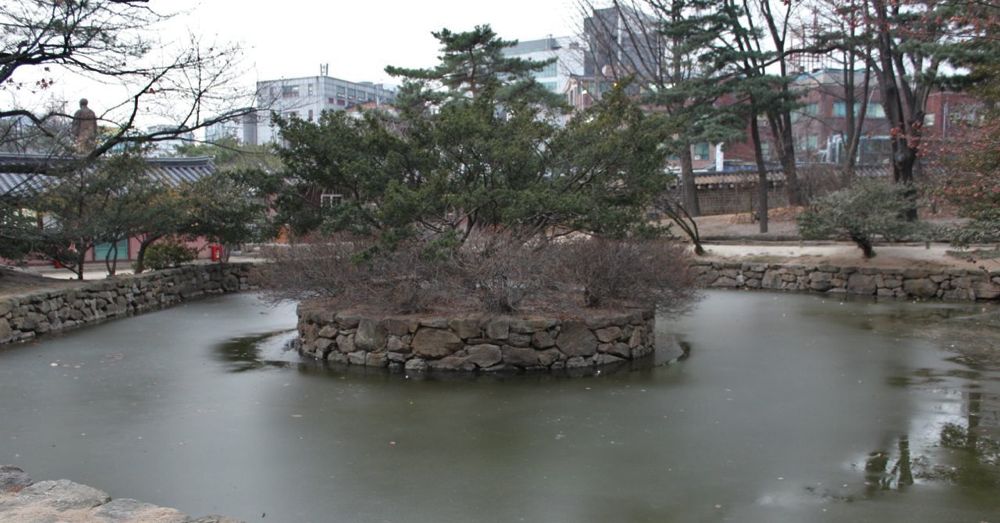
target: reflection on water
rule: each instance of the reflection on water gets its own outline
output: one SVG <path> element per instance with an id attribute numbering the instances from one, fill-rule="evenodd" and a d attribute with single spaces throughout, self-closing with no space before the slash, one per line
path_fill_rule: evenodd
<path id="1" fill-rule="evenodd" d="M 227 364 L 231 372 L 242 372 L 269 367 L 285 368 L 302 361 L 292 342 L 298 337 L 297 330 L 286 330 L 245 336 L 231 339 L 214 346 L 216 358 Z"/>
<path id="2" fill-rule="evenodd" d="M 294 307 L 268 308 L 248 295 L 212 299 L 0 351 L 0 463 L 15 463 L 43 478 L 67 477 L 127 496 L 198 513 L 224 513 L 250 520 L 289 521 L 412 521 L 421 522 L 512 521 L 583 522 L 743 521 L 996 521 L 1000 506 L 1000 326 L 995 309 L 979 305 L 831 300 L 826 296 L 708 291 L 706 299 L 685 317 L 658 322 L 658 340 L 664 344 L 653 362 L 571 379 L 543 374 L 470 376 L 453 374 L 425 378 L 364 368 L 327 366 L 286 349 L 295 325 Z"/>

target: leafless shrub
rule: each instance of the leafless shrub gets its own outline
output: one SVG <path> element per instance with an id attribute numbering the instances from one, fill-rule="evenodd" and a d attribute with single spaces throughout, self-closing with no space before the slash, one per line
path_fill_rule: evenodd
<path id="1" fill-rule="evenodd" d="M 620 305 L 654 305 L 667 310 L 681 308 L 693 298 L 693 277 L 689 269 L 690 259 L 683 245 L 675 241 L 662 239 L 648 240 L 618 240 L 602 238 L 592 238 L 557 245 L 550 248 L 549 274 L 551 279 L 570 285 L 582 292 L 584 304 L 588 307 L 602 307 Z"/>
<path id="2" fill-rule="evenodd" d="M 261 282 L 271 300 L 322 298 L 343 307 L 373 307 L 399 313 L 421 312 L 455 295 L 455 279 L 452 263 L 428 256 L 419 242 L 405 242 L 389 253 L 370 240 L 338 238 L 316 243 L 271 247 L 262 253 L 269 262 L 262 269 Z"/>
<path id="3" fill-rule="evenodd" d="M 583 305 L 589 307 L 655 305 L 672 310 L 689 302 L 692 295 L 688 256 L 680 243 L 663 240 L 633 240 L 581 239 L 559 243 L 530 243 L 509 235 L 481 232 L 456 249 L 436 248 L 418 240 L 407 241 L 388 251 L 370 240 L 342 239 L 272 248 L 263 253 L 271 262 L 262 268 L 262 281 L 272 300 L 322 298 L 341 308 L 358 308 L 405 313 L 423 312 L 433 309 L 462 309 L 506 314 L 525 309 L 566 311 Z"/>
<path id="4" fill-rule="evenodd" d="M 508 313 L 515 311 L 525 300 L 536 295 L 546 282 L 544 269 L 546 251 L 536 245 L 528 245 L 523 241 L 506 234 L 485 234 L 465 243 L 456 256 L 456 265 L 461 274 L 465 290 L 476 296 L 481 307 L 488 312 Z"/>

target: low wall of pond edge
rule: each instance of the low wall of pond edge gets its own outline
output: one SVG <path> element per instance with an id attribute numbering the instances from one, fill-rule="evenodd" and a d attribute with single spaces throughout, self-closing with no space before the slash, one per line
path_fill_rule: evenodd
<path id="1" fill-rule="evenodd" d="M 103 321 L 161 309 L 206 296 L 247 290 L 251 288 L 252 263 L 229 263 L 192 265 L 134 275 L 127 275 L 89 282 L 80 287 L 46 290 L 14 297 L 0 298 L 0 344 L 29 341 L 39 337 Z"/>
<path id="2" fill-rule="evenodd" d="M 621 363 L 651 355 L 655 350 L 654 309 L 639 309 L 620 312 L 599 311 L 583 317 L 565 318 L 534 316 L 505 316 L 484 314 L 445 316 L 367 316 L 330 310 L 319 304 L 306 302 L 298 306 L 300 351 L 303 355 L 336 364 L 360 366 L 410 372 L 441 371 L 486 372 L 509 371 L 552 371 L 593 367 Z"/>
<path id="3" fill-rule="evenodd" d="M 3 464 L 0 468 L 0 520 L 25 522 L 60 521 L 148 521 L 198 523 L 241 523 L 240 520 L 218 515 L 206 516 L 195 519 L 175 509 L 158 506 L 126 498 L 113 499 L 107 493 L 89 486 L 66 480 L 45 481 L 35 482 L 19 467 Z"/>
<path id="4" fill-rule="evenodd" d="M 1000 272 L 988 272 L 984 270 L 914 268 L 910 269 L 820 265 L 794 265 L 738 262 L 697 261 L 691 265 L 698 285 L 706 288 L 755 289 L 856 295 L 906 299 L 938 299 L 955 301 L 1000 300 Z"/>

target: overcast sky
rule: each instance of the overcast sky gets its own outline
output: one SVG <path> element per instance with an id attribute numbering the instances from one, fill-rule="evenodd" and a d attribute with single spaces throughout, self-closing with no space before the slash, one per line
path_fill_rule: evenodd
<path id="1" fill-rule="evenodd" d="M 479 24 L 490 24 L 502 38 L 524 40 L 578 33 L 578 0 L 507 0 L 493 1 L 471 0 L 337 0 L 326 2 L 309 0 L 153 0 L 153 4 L 184 10 L 185 14 L 174 21 L 171 30 L 183 34 L 185 29 L 205 37 L 240 43 L 245 47 L 248 81 L 301 76 L 318 75 L 320 63 L 329 63 L 329 75 L 353 81 L 393 82 L 383 71 L 386 65 L 429 66 L 434 64 L 438 47 L 430 33 L 445 27 L 455 31 L 468 30 Z"/>
<path id="2" fill-rule="evenodd" d="M 469 30 L 480 24 L 490 24 L 502 38 L 523 40 L 579 34 L 579 0 L 367 0 L 322 2 L 315 0 L 151 0 L 149 5 L 157 12 L 174 14 L 170 19 L 149 29 L 161 44 L 149 54 L 153 62 L 177 53 L 177 46 L 188 47 L 190 33 L 198 36 L 203 45 L 233 43 L 244 49 L 236 88 L 252 94 L 256 81 L 318 75 L 322 64 L 329 64 L 329 75 L 351 81 L 399 84 L 384 72 L 385 66 L 427 67 L 435 65 L 439 47 L 431 32 L 446 28 L 456 31 Z M 59 68 L 28 67 L 18 71 L 15 79 L 30 87 L 26 90 L 0 89 L 0 106 L 15 106 L 43 113 L 52 107 L 75 112 L 79 98 L 87 97 L 98 116 L 112 121 L 129 113 L 131 89 L 112 81 L 102 83 Z M 190 105 L 167 102 L 160 108 L 144 104 L 137 119 L 140 126 L 173 122 L 172 104 L 181 115 Z M 56 80 L 52 87 L 39 91 L 29 86 L 41 78 Z"/>

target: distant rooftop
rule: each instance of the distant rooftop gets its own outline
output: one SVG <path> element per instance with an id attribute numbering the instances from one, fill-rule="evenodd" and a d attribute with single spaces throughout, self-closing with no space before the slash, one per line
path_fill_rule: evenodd
<path id="1" fill-rule="evenodd" d="M 36 192 L 53 183 L 57 178 L 49 173 L 70 167 L 81 160 L 77 158 L 35 154 L 0 153 L 0 195 L 15 195 Z M 158 157 L 145 158 L 146 166 L 145 175 L 154 180 L 173 186 L 194 182 L 215 172 L 215 168 L 211 157 L 168 158 Z"/>

